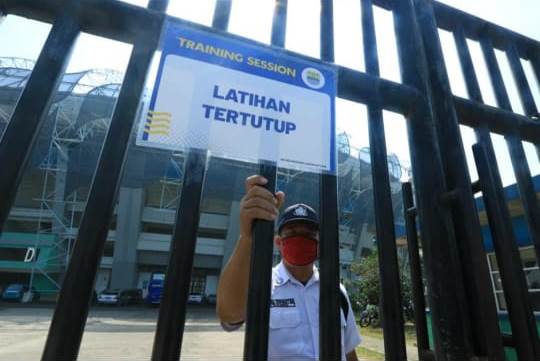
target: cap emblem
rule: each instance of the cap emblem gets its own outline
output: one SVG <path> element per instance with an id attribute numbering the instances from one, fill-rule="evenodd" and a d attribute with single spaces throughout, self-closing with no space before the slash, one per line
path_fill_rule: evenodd
<path id="1" fill-rule="evenodd" d="M 297 216 L 306 217 L 308 214 L 307 209 L 304 207 L 299 207 L 294 210 L 293 215 Z"/>

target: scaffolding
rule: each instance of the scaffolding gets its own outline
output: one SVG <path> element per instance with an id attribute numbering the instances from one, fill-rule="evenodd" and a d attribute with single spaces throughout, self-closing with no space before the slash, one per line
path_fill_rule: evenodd
<path id="1" fill-rule="evenodd" d="M 32 288 L 38 274 L 46 278 L 52 288 L 41 291 L 54 293 L 58 291 L 72 251 L 77 233 L 78 214 L 84 207 L 83 203 L 86 197 L 81 197 L 77 186 L 69 192 L 66 187 L 71 154 L 84 142 L 96 133 L 103 133 L 107 130 L 111 113 L 97 114 L 89 111 L 93 104 L 87 104 L 100 97 L 116 98 L 121 85 L 122 73 L 106 70 L 91 70 L 82 72 L 66 74 L 58 88 L 48 112 L 48 118 L 40 136 L 47 144 L 47 148 L 37 166 L 43 177 L 40 197 L 33 199 L 39 203 L 39 212 L 33 248 L 38 251 L 45 245 L 53 250 L 31 264 L 29 284 Z M 0 80 L 2 86 L 22 90 L 31 72 L 34 62 L 25 59 L 0 58 Z M 7 124 L 12 106 L 3 102 L 0 108 L 0 119 Z M 39 157 L 39 150 L 34 154 Z"/>
<path id="2" fill-rule="evenodd" d="M 160 194 L 159 209 L 170 210 L 175 210 L 178 204 L 181 192 L 183 179 L 183 173 L 185 158 L 185 154 L 182 152 L 171 152 L 165 172 L 163 176 L 160 180 L 161 188 Z"/>

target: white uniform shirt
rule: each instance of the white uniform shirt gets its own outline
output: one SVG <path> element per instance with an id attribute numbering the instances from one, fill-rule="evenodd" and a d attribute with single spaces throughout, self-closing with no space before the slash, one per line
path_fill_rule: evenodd
<path id="1" fill-rule="evenodd" d="M 310 280 L 304 285 L 289 274 L 285 266 L 281 262 L 273 268 L 269 328 L 268 359 L 273 360 L 317 360 L 319 356 L 319 274 L 318 269 L 314 266 L 313 274 Z M 350 303 L 347 296 L 349 308 L 348 316 L 346 320 L 342 309 L 341 313 L 341 328 L 342 360 L 345 360 L 345 355 L 354 350 L 361 340 Z M 242 323 L 232 325 L 222 323 L 224 330 L 231 331 L 240 327 Z M 343 293 L 347 295 L 344 287 L 340 285 Z"/>

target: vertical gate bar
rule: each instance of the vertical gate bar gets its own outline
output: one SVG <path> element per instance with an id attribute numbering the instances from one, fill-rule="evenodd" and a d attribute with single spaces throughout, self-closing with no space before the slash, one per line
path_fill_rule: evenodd
<path id="1" fill-rule="evenodd" d="M 426 315 L 425 311 L 426 307 L 425 303 L 423 282 L 417 235 L 416 216 L 416 212 L 412 212 L 414 205 L 412 186 L 410 182 L 404 182 L 402 186 L 404 217 L 406 223 L 407 243 L 413 300 L 415 322 L 417 338 L 417 344 L 419 360 L 423 360 L 425 352 L 430 350 L 427 325 Z"/>
<path id="2" fill-rule="evenodd" d="M 319 249 L 320 259 L 320 287 L 319 310 L 319 350 L 320 360 L 329 361 L 341 359 L 341 342 L 339 298 L 339 251 L 337 183 L 337 176 L 330 174 L 322 174 L 320 181 L 320 205 L 321 223 Z"/>
<path id="3" fill-rule="evenodd" d="M 520 61 L 519 53 L 514 45 L 510 45 L 506 52 L 506 55 L 510 65 L 511 69 L 518 91 L 521 103 L 526 115 L 531 117 L 534 116 L 538 117 L 538 108 L 535 103 L 531 90 L 522 65 Z M 540 242 L 536 249 L 536 253 L 538 256 L 537 260 L 540 262 Z M 536 143 L 535 146 L 537 155 L 540 159 L 540 146 Z"/>
<path id="4" fill-rule="evenodd" d="M 453 33 L 464 78 L 469 97 L 475 101 L 484 104 L 483 98 L 469 49 L 466 40 L 465 34 L 462 28 L 458 27 Z M 481 144 L 485 151 L 488 160 L 491 165 L 492 174 L 498 181 L 502 183 L 493 146 L 489 130 L 484 121 L 481 121 L 478 127 L 474 128 L 476 138 L 479 144 Z M 484 295 L 486 297 L 493 292 L 491 292 Z"/>
<path id="5" fill-rule="evenodd" d="M 216 0 L 216 3 L 213 16 L 212 25 L 213 28 L 223 31 L 226 31 L 228 28 L 232 4 L 232 0 Z"/>
<path id="6" fill-rule="evenodd" d="M 379 272 L 381 295 L 380 299 L 381 317 L 384 334 L 385 360 L 406 360 L 405 336 L 404 335 L 401 291 L 394 228 L 394 220 L 388 168 L 387 154 L 382 109 L 378 104 L 368 104 L 368 122 L 370 151 L 376 227 L 376 235 L 379 258 Z M 372 0 L 362 0 L 361 5 L 364 52 L 367 73 L 379 77 L 379 65 L 372 4 Z"/>
<path id="7" fill-rule="evenodd" d="M 341 360 L 341 342 L 339 296 L 340 291 L 339 286 L 339 233 L 337 187 L 337 175 L 324 173 L 320 177 L 320 204 L 321 224 L 319 248 L 320 256 L 320 288 L 319 311 L 319 352 L 320 360 L 326 361 Z M 334 62 L 333 5 L 332 0 L 321 0 L 320 27 L 320 56 L 323 61 Z"/>
<path id="8" fill-rule="evenodd" d="M 164 17 L 158 17 L 155 23 L 144 24 L 150 31 L 141 32 L 134 44 L 124 80 L 101 153 L 79 229 L 73 252 L 59 296 L 42 356 L 43 361 L 64 360 L 76 360 L 78 353 L 86 320 L 97 269 L 103 250 L 125 159 L 126 152 L 150 64 L 159 41 Z M 153 0 L 148 4 L 150 9 L 159 4 L 164 0 Z"/>
<path id="9" fill-rule="evenodd" d="M 529 301 L 527 287 L 516 240 L 512 228 L 510 215 L 503 192 L 502 184 L 493 173 L 485 151 L 481 144 L 474 144 L 473 150 L 484 201 L 499 267 L 506 301 L 508 308 L 514 342 L 516 343 L 516 351 L 520 360 L 535 360 L 539 358 L 538 337 L 535 320 Z"/>
<path id="10" fill-rule="evenodd" d="M 160 305 L 158 319 L 152 353 L 152 361 L 163 361 L 176 360 L 180 359 L 186 317 L 187 305 L 197 237 L 197 233 L 200 217 L 200 205 L 203 185 L 206 172 L 207 150 L 189 149 L 187 155 L 180 203 L 177 209 L 173 234 L 170 247 L 169 260 L 166 273 L 163 295 Z M 220 30 L 227 30 L 231 7 L 231 0 L 218 0 L 215 5 L 212 26 Z"/>
<path id="11" fill-rule="evenodd" d="M 216 2 L 213 19 L 212 23 L 212 27 L 223 31 L 227 30 L 230 17 L 231 10 L 232 4 L 232 0 L 216 0 Z"/>
<path id="12" fill-rule="evenodd" d="M 482 50 L 489 74 L 493 89 L 496 99 L 498 106 L 504 110 L 513 111 L 511 105 L 497 60 L 491 40 L 488 36 L 484 35 L 480 39 L 480 45 Z"/>
<path id="13" fill-rule="evenodd" d="M 283 48 L 285 45 L 287 14 L 288 0 L 275 0 L 275 5 L 274 10 L 272 27 L 271 34 L 271 44 Z"/>
<path id="14" fill-rule="evenodd" d="M 18 187 L 30 158 L 33 146 L 44 123 L 53 95 L 61 80 L 80 30 L 78 18 L 79 5 L 77 1 L 68 1 L 54 22 L 49 34 L 34 68 L 13 112 L 9 123 L 0 142 L 0 163 L 2 167 L 2 175 L 0 179 L 0 234 L 8 217 L 12 205 L 15 199 Z"/>
<path id="15" fill-rule="evenodd" d="M 465 288 L 465 298 L 462 303 L 466 307 L 462 311 L 464 316 L 463 323 L 464 336 L 471 342 L 471 352 L 477 356 L 487 357 L 491 360 L 504 360 L 504 351 L 495 302 L 491 288 L 491 284 L 478 213 L 472 191 L 470 178 L 452 93 L 446 68 L 433 7 L 433 0 L 415 0 L 417 21 L 422 35 L 428 70 L 433 112 L 448 188 L 458 191 L 458 197 L 448 205 L 452 213 L 456 235 L 457 247 L 461 264 L 461 281 Z"/>
<path id="16" fill-rule="evenodd" d="M 453 31 L 453 36 L 456 46 L 460 63 L 468 94 L 470 99 L 483 104 L 484 102 L 477 78 L 472 59 L 467 43 L 463 28 L 460 26 Z"/>
<path id="17" fill-rule="evenodd" d="M 537 262 L 540 264 L 540 210 L 530 170 L 519 133 L 505 134 L 505 136 L 518 186 L 530 237 L 536 251 Z M 496 97 L 498 105 L 505 110 L 512 111 L 511 105 L 495 55 L 493 47 L 489 38 L 483 37 L 480 42 L 486 62 Z"/>
<path id="18" fill-rule="evenodd" d="M 449 210 L 441 204 L 441 197 L 446 191 L 443 168 L 430 111 L 427 85 L 426 60 L 423 53 L 422 42 L 416 22 L 412 0 L 394 1 L 393 14 L 403 83 L 417 88 L 425 97 L 425 101 L 414 108 L 410 114 L 406 114 L 411 157 L 417 201 L 417 205 L 423 248 L 424 261 L 430 301 L 435 349 L 435 356 L 438 361 L 469 359 L 470 345 L 463 332 L 463 307 L 459 304 L 465 297 L 461 277 L 456 277 L 460 271 L 457 259 L 456 241 Z"/>
<path id="19" fill-rule="evenodd" d="M 471 55 L 467 44 L 465 34 L 462 27 L 458 27 L 453 33 L 454 38 L 466 87 L 470 99 L 480 103 L 484 104 L 483 96 L 482 95 Z M 483 148 L 489 164 L 491 165 L 491 173 L 498 183 L 502 183 L 489 130 L 484 121 L 482 121 L 479 126 L 474 128 L 477 141 Z M 491 293 L 485 293 L 486 298 Z"/>
<path id="20" fill-rule="evenodd" d="M 537 51 L 529 60 L 530 62 L 536 77 L 539 88 L 540 90 L 540 54 L 538 54 L 540 51 Z"/>
<path id="21" fill-rule="evenodd" d="M 269 316 L 273 246 L 274 221 L 256 220 L 253 225 L 251 257 L 246 324 L 244 344 L 244 359 L 249 360 L 266 360 L 268 352 Z M 274 194 L 276 183 L 276 168 L 275 164 L 260 162 L 259 167 L 259 174 L 265 177 L 269 182 L 264 187 Z"/>
<path id="22" fill-rule="evenodd" d="M 207 151 L 190 149 L 186 159 L 180 203 L 177 209 L 174 229 L 170 247 L 169 258 L 164 285 L 163 296 L 160 303 L 159 313 L 152 354 L 152 361 L 170 361 L 179 359 L 181 351 L 185 322 L 186 310 L 188 297 L 200 215 L 200 206 L 202 189 L 204 182 Z"/>
<path id="23" fill-rule="evenodd" d="M 527 116 L 535 115 L 538 113 L 538 109 L 535 103 L 531 90 L 530 86 L 527 79 L 516 48 L 515 49 L 515 45 L 511 45 L 507 50 L 506 53 L 511 69 L 518 91 L 519 96 L 523 107 Z"/>
<path id="24" fill-rule="evenodd" d="M 248 291 L 247 318 L 244 345 L 244 359 L 249 360 L 267 360 L 268 349 L 269 315 L 273 246 L 274 222 L 258 220 L 254 222 L 253 228 L 249 286 Z M 274 10 L 271 35 L 271 44 L 283 48 L 285 41 L 287 5 L 287 0 L 276 0 Z M 264 187 L 274 194 L 276 186 L 277 169 L 275 164 L 266 162 L 259 162 L 259 174 L 265 177 L 269 182 Z"/>
<path id="25" fill-rule="evenodd" d="M 479 103 L 484 104 L 483 98 L 469 49 L 466 40 L 465 34 L 462 28 L 458 27 L 453 33 L 464 78 L 469 97 L 471 99 Z M 475 133 L 477 140 L 483 147 L 486 153 L 488 160 L 492 167 L 492 172 L 496 179 L 501 179 L 489 130 L 485 122 L 481 121 L 478 127 L 474 128 Z"/>

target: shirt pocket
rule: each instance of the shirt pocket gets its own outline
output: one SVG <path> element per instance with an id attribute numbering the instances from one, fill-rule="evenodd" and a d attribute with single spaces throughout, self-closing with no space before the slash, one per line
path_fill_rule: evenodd
<path id="1" fill-rule="evenodd" d="M 303 336 L 301 330 L 301 320 L 299 311 L 296 307 L 284 308 L 275 307 L 270 309 L 270 320 L 269 325 L 270 329 L 269 336 L 269 356 L 280 357 L 286 356 L 299 355 L 303 349 Z"/>

